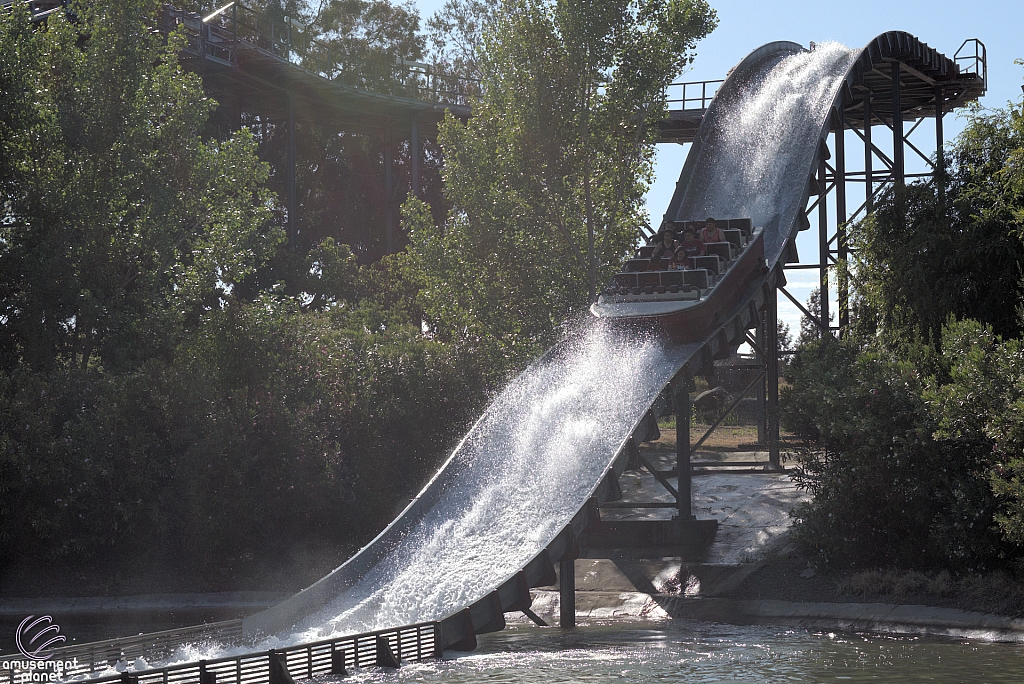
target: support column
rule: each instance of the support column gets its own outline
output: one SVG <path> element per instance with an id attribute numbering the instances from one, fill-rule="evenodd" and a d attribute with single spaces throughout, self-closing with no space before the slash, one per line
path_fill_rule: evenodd
<path id="1" fill-rule="evenodd" d="M 575 627 L 576 612 L 575 607 L 575 570 L 574 566 L 575 560 L 561 560 L 559 564 L 560 617 L 560 627 L 565 628 Z"/>
<path id="2" fill-rule="evenodd" d="M 904 128 L 902 116 L 900 72 L 900 63 L 895 61 L 891 63 L 892 69 L 892 96 L 893 118 L 893 173 L 894 181 L 897 187 L 903 187 L 905 183 Z"/>
<path id="3" fill-rule="evenodd" d="M 288 225 L 288 241 L 290 249 L 295 250 L 298 231 L 298 213 L 296 183 L 296 138 L 295 131 L 294 98 L 293 94 L 289 92 L 287 100 L 287 167 L 286 171 L 287 193 Z"/>
<path id="4" fill-rule="evenodd" d="M 691 500 L 691 416 L 692 412 L 689 395 L 692 379 L 688 372 L 677 385 L 675 389 L 676 418 L 677 470 L 678 507 L 677 516 L 680 521 L 693 519 Z"/>
<path id="5" fill-rule="evenodd" d="M 863 102 L 864 106 L 864 128 L 865 154 L 864 165 L 865 171 L 866 213 L 870 214 L 873 210 L 873 160 L 872 139 L 871 135 L 873 119 L 872 118 L 870 94 L 865 94 Z"/>
<path id="6" fill-rule="evenodd" d="M 837 235 L 836 237 L 838 261 L 844 265 L 848 257 L 848 242 L 846 225 L 847 215 L 846 180 L 845 137 L 845 119 L 844 112 L 841 107 L 836 113 L 835 120 L 835 154 L 834 169 Z M 848 283 L 845 273 L 840 271 L 837 275 L 838 321 L 840 337 L 849 323 Z"/>
<path id="7" fill-rule="evenodd" d="M 392 254 L 395 250 L 395 229 L 396 219 L 394 209 L 394 197 L 395 191 L 393 173 L 393 134 L 389 127 L 384 133 L 384 160 L 386 221 L 385 254 Z"/>
<path id="8" fill-rule="evenodd" d="M 414 118 L 411 123 L 410 138 L 411 181 L 411 188 L 413 196 L 420 197 L 421 182 L 420 173 L 420 148 L 418 130 L 418 123 Z"/>
<path id="9" fill-rule="evenodd" d="M 762 445 L 767 444 L 766 425 L 766 380 L 762 380 L 757 387 L 757 444 Z M 765 348 L 765 332 L 763 322 L 763 314 L 760 315 L 755 332 L 755 339 L 762 350 Z M 759 367 L 764 366 L 766 360 L 759 350 L 754 349 L 755 359 Z"/>
<path id="10" fill-rule="evenodd" d="M 819 255 L 819 291 L 820 319 L 823 330 L 829 330 L 830 323 L 829 300 L 829 282 L 828 278 L 829 254 L 826 163 L 824 155 L 819 152 L 818 182 L 819 186 L 818 209 Z M 768 333 L 772 334 L 769 329 Z"/>
<path id="11" fill-rule="evenodd" d="M 940 206 L 945 214 L 945 195 L 946 173 L 944 153 L 944 135 L 943 131 L 944 101 L 944 90 L 941 85 L 936 87 L 935 92 L 936 110 L 935 114 L 936 144 L 936 155 L 935 176 Z"/>
<path id="12" fill-rule="evenodd" d="M 765 307 L 765 314 L 763 318 L 766 335 L 765 353 L 766 357 L 767 401 L 767 424 L 769 460 L 769 467 L 773 470 L 781 470 L 779 438 L 778 383 L 778 363 L 779 351 L 778 346 L 777 289 L 773 288 L 767 299 Z"/>

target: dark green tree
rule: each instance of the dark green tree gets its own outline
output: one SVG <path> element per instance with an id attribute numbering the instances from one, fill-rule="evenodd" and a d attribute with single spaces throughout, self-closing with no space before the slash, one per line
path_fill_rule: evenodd
<path id="1" fill-rule="evenodd" d="M 893 339 L 913 340 L 920 335 L 927 341 L 938 342 L 947 317 L 972 318 L 992 326 L 998 336 L 1017 337 L 1022 332 L 1020 304 L 1024 295 L 1024 171 L 1024 124 L 1023 101 L 995 110 L 972 109 L 966 127 L 947 153 L 949 169 L 943 202 L 937 181 L 909 185 L 905 190 L 888 195 L 873 215 L 853 230 L 856 257 L 852 273 L 858 296 L 858 327 L 865 336 L 880 333 Z"/>
<path id="2" fill-rule="evenodd" d="M 148 1 L 72 4 L 74 23 L 62 11 L 51 15 L 44 30 L 33 27 L 23 2 L 0 19 L 0 153 L 4 214 L 0 237 L 0 331 L 8 368 L 23 362 L 39 370 L 70 363 L 84 369 L 94 362 L 113 369 L 129 369 L 154 356 L 169 353 L 182 322 L 223 304 L 237 284 L 252 274 L 273 253 L 283 234 L 271 223 L 272 196 L 263 186 L 269 170 L 257 159 L 255 142 L 246 130 L 220 142 L 199 137 L 214 105 L 205 95 L 198 77 L 183 70 L 176 60 L 181 38 L 174 36 L 166 47 L 152 30 L 158 5 Z"/>
<path id="3" fill-rule="evenodd" d="M 664 88 L 693 58 L 693 46 L 716 25 L 714 12 L 701 0 L 604 0 L 597 2 L 517 0 L 503 3 L 484 33 L 483 48 L 477 51 L 482 93 L 467 124 L 450 117 L 442 125 L 439 139 L 445 159 L 443 174 L 450 210 L 444 227 L 435 227 L 420 207 L 410 206 L 406 215 L 412 246 L 411 255 L 421 274 L 424 309 L 434 331 L 447 337 L 491 340 L 514 365 L 537 354 L 560 322 L 593 300 L 598 287 L 632 247 L 644 216 L 643 195 L 650 178 L 656 124 L 665 114 Z"/>
<path id="4" fill-rule="evenodd" d="M 842 341 L 817 339 L 806 329 L 801 336 L 798 352 L 787 373 L 792 383 L 783 394 L 783 422 L 807 443 L 799 476 L 815 497 L 797 511 L 799 538 L 824 561 L 840 565 L 885 565 L 950 568 L 962 571 L 1001 566 L 1019 568 L 1024 552 L 1024 435 L 1020 340 L 1024 297 L 1024 222 L 1024 99 L 1001 110 L 972 110 L 966 127 L 947 154 L 948 175 L 889 194 L 870 217 L 854 229 L 856 256 L 849 274 L 854 291 L 853 328 Z"/>

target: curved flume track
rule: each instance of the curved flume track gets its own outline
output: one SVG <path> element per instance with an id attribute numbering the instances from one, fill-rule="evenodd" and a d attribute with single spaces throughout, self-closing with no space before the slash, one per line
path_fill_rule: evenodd
<path id="1" fill-rule="evenodd" d="M 694 369 L 738 344 L 775 282 L 803 217 L 803 210 L 830 116 L 875 56 L 828 42 L 811 52 L 794 43 L 776 42 L 755 50 L 730 73 L 704 118 L 665 216 L 682 220 L 749 215 L 765 232 L 766 269 L 735 310 L 722 313 L 720 327 L 707 330 L 703 342 L 685 345 L 611 332 L 594 322 L 547 353 L 504 389 L 421 493 L 391 525 L 349 561 L 290 600 L 242 621 L 245 635 L 262 636 L 269 647 L 431 620 L 442 620 L 442 647 L 468 643 L 474 634 L 504 627 L 503 612 L 529 607 L 529 587 L 553 583 L 553 567 L 595 517 L 596 507 L 615 494 L 614 476 L 624 469 L 626 441 L 645 436 L 652 406 L 688 363 Z M 907 34 L 882 34 L 869 48 L 883 38 L 897 51 L 909 43 L 911 56 L 923 45 Z M 924 56 L 936 59 L 948 60 L 932 50 Z"/>

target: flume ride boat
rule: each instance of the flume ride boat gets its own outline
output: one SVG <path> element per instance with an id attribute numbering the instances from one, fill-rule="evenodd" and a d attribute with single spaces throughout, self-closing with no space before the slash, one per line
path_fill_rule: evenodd
<path id="1" fill-rule="evenodd" d="M 651 270 L 655 245 L 640 246 L 633 258 L 627 261 L 622 272 L 616 273 L 590 309 L 592 314 L 615 325 L 659 331 L 677 342 L 697 342 L 741 300 L 755 278 L 763 275 L 766 268 L 762 228 L 753 226 L 750 218 L 723 220 L 725 241 L 705 243 L 706 255 L 689 257 L 684 270 L 670 269 L 666 259 L 654 265 L 660 270 Z M 703 227 L 703 222 L 678 222 L 674 224 L 678 229 Z"/>

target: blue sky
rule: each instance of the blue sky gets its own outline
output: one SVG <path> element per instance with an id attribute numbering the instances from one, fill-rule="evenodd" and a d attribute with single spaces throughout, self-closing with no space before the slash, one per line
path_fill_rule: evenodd
<path id="1" fill-rule="evenodd" d="M 720 79 L 749 52 L 763 44 L 777 40 L 788 40 L 803 44 L 835 40 L 851 47 L 863 46 L 878 34 L 892 30 L 906 31 L 951 57 L 966 38 L 978 38 L 986 45 L 988 56 L 989 92 L 981 101 L 985 107 L 1004 107 L 1009 100 L 1019 101 L 1024 80 L 1024 67 L 1014 64 L 1014 60 L 1024 58 L 1024 0 L 1004 1 L 901 0 L 863 4 L 797 0 L 751 2 L 747 0 L 711 1 L 718 14 L 720 26 L 697 46 L 696 61 L 680 80 L 705 80 Z M 659 145 L 655 181 L 647 197 L 649 211 L 656 219 L 665 210 L 689 146 Z M 816 283 L 811 272 L 793 272 L 790 278 L 790 292 L 804 301 Z M 779 315 L 797 331 L 799 315 L 795 307 L 780 296 Z M 954 138 L 964 125 L 957 116 L 945 117 L 944 132 L 947 140 Z M 425 19 L 443 4 L 443 0 L 415 0 Z M 815 248 L 813 238 L 805 233 L 808 238 L 798 243 L 801 253 L 809 256 Z M 924 141 L 935 134 L 925 123 L 920 133 Z M 934 147 L 933 143 L 924 150 L 930 153 Z"/>

